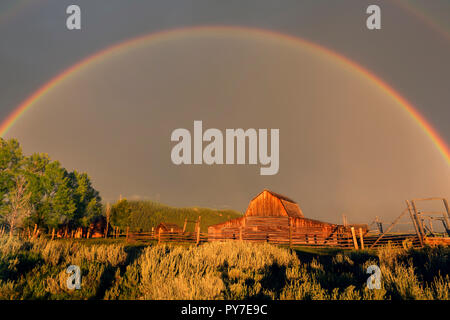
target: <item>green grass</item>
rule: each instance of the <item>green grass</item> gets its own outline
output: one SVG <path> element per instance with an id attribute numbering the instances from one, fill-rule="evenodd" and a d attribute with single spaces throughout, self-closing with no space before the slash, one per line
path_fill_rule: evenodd
<path id="1" fill-rule="evenodd" d="M 127 244 L 121 240 L 110 239 L 88 240 L 25 241 L 0 237 L 0 299 L 307 299 L 337 300 L 384 299 L 402 300 L 411 299 L 432 299 L 449 300 L 450 284 L 450 248 L 442 247 L 404 250 L 387 247 L 377 251 L 346 251 L 300 247 L 293 250 L 264 243 L 250 243 L 241 241 L 206 243 L 199 246 L 187 245 L 152 245 L 136 243 Z M 64 270 L 71 264 L 79 265 L 82 273 L 81 290 L 70 291 L 66 286 L 67 275 Z M 369 290 L 366 286 L 368 265 L 377 264 L 382 272 L 381 290 Z"/>

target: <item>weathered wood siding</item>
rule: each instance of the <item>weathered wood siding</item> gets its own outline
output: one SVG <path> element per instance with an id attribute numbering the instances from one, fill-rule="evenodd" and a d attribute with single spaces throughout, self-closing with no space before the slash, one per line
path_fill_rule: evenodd
<path id="1" fill-rule="evenodd" d="M 239 228 L 245 224 L 245 217 L 242 217 L 238 218 L 232 219 L 222 223 L 213 225 L 208 227 L 208 233 L 220 233 L 224 230 L 229 229 L 234 229 L 239 230 Z"/>
<path id="2" fill-rule="evenodd" d="M 231 220 L 208 227 L 209 240 L 228 238 L 233 239 L 261 240 L 265 238 L 278 239 L 280 241 L 286 241 L 290 236 L 301 237 L 306 244 L 310 240 L 318 243 L 332 241 L 337 241 L 337 234 L 339 230 L 345 231 L 340 226 L 333 224 L 311 219 L 304 218 L 300 208 L 294 201 L 282 195 L 273 192 L 269 190 L 265 190 L 251 200 L 246 212 L 243 217 Z"/>
<path id="3" fill-rule="evenodd" d="M 247 210 L 244 216 L 283 216 L 287 217 L 288 215 L 286 211 L 279 198 L 275 197 L 269 192 L 265 190 L 258 196 L 251 201 Z"/>
<path id="4" fill-rule="evenodd" d="M 287 217 L 282 217 L 260 216 L 248 216 L 247 218 L 246 216 L 246 221 L 245 226 L 252 229 L 256 228 L 261 230 L 264 228 L 276 230 L 288 230 L 289 228 L 289 218 Z"/>
<path id="5" fill-rule="evenodd" d="M 326 232 L 331 232 L 336 226 L 336 225 L 316 220 L 304 218 L 291 218 L 291 223 L 293 227 L 293 229 L 297 230 L 298 229 L 315 231 L 320 230 L 322 230 Z"/>
<path id="6" fill-rule="evenodd" d="M 280 232 L 288 235 L 290 227 L 289 224 L 292 223 L 291 232 L 297 232 L 328 235 L 336 231 L 337 225 L 325 223 L 315 220 L 304 218 L 274 217 L 268 216 L 245 216 L 243 217 L 227 221 L 227 222 L 211 226 L 207 229 L 209 234 L 236 235 L 240 233 L 263 233 Z"/>

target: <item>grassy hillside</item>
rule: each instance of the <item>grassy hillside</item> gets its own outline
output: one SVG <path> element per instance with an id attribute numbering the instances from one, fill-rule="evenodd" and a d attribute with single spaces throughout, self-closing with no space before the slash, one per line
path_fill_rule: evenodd
<path id="1" fill-rule="evenodd" d="M 398 249 L 386 248 L 377 252 L 359 251 L 335 251 L 326 253 L 298 252 L 264 243 L 232 242 L 218 242 L 186 247 L 162 244 L 151 246 L 133 246 L 122 243 L 96 244 L 90 241 L 49 241 L 43 240 L 25 241 L 0 237 L 0 299 L 246 299 L 255 298 L 278 299 L 323 299 L 327 300 L 392 299 L 398 300 L 413 299 L 432 299 L 449 300 L 450 285 L 449 270 L 450 248 Z M 381 289 L 369 290 L 366 285 L 367 277 L 366 268 L 373 263 L 381 268 Z M 81 290 L 68 290 L 66 268 L 72 264 L 81 267 Z"/>
<path id="2" fill-rule="evenodd" d="M 207 232 L 208 226 L 219 223 L 242 216 L 242 214 L 233 210 L 218 210 L 206 208 L 190 207 L 192 208 L 178 208 L 151 201 L 127 201 L 127 210 L 129 210 L 129 217 L 126 222 L 122 222 L 124 228 L 125 224 L 129 226 L 131 231 L 151 231 L 151 227 L 155 227 L 161 222 L 166 222 L 175 223 L 181 227 L 182 227 L 186 218 L 191 221 L 197 221 L 198 217 L 201 216 L 201 232 Z M 193 222 L 188 222 L 187 227 L 187 231 L 194 231 L 195 223 Z M 117 207 L 117 204 L 112 208 Z"/>

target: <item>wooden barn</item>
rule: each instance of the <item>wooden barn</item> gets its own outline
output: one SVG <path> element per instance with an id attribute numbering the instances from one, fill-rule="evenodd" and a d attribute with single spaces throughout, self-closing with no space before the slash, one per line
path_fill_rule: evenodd
<path id="1" fill-rule="evenodd" d="M 347 228 L 343 226 L 311 219 L 305 218 L 301 209 L 297 203 L 291 199 L 287 197 L 269 190 L 265 189 L 250 201 L 250 203 L 243 217 L 234 219 L 208 227 L 208 238 L 210 241 L 226 239 L 235 239 L 278 242 L 284 243 L 294 238 L 296 243 L 303 243 L 330 244 L 337 243 L 338 234 L 347 233 Z"/>
<path id="2" fill-rule="evenodd" d="M 172 223 L 161 222 L 155 229 L 155 234 L 158 234 L 160 231 L 161 229 L 161 233 L 168 233 L 166 232 L 175 233 L 183 233 L 183 229 L 176 224 Z"/>

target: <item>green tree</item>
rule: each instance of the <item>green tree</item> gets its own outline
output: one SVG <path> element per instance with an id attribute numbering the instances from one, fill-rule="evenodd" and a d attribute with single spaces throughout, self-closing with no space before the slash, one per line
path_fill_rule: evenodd
<path id="1" fill-rule="evenodd" d="M 11 231 L 16 228 L 28 224 L 37 224 L 41 227 L 54 228 L 63 225 L 68 225 L 72 227 L 87 226 L 93 217 L 100 215 L 102 210 L 100 197 L 98 191 L 93 188 L 90 178 L 86 173 L 69 172 L 57 161 L 51 161 L 47 154 L 34 154 L 30 156 L 24 156 L 17 139 L 5 140 L 0 137 L 0 219 L 9 226 Z"/>
<path id="2" fill-rule="evenodd" d="M 24 163 L 25 171 L 28 172 L 31 196 L 32 213 L 28 222 L 33 225 L 44 226 L 50 213 L 50 207 L 48 191 L 45 182 L 46 169 L 50 162 L 50 160 L 47 154 L 34 154 L 29 157 L 26 157 Z"/>
<path id="3" fill-rule="evenodd" d="M 0 200 L 3 200 L 5 196 L 14 185 L 14 176 L 20 168 L 23 162 L 24 158 L 20 145 L 16 139 L 12 139 L 7 141 L 1 138 L 0 139 Z M 4 205 L 4 202 L 2 201 L 1 205 Z"/>
<path id="4" fill-rule="evenodd" d="M 126 199 L 122 199 L 115 204 L 111 207 L 111 221 L 114 226 L 117 226 L 121 228 L 124 228 L 129 225 L 129 223 L 131 212 L 131 207 L 127 200 Z"/>
<path id="5" fill-rule="evenodd" d="M 98 191 L 93 188 L 91 181 L 89 177 L 86 173 L 79 173 L 76 171 L 74 171 L 69 174 L 70 184 L 73 191 L 73 197 L 76 208 L 74 215 L 74 219 L 79 222 L 79 224 L 83 226 L 87 226 L 92 219 L 96 216 L 101 215 L 102 211 L 101 199 Z"/>
<path id="6" fill-rule="evenodd" d="M 48 163 L 43 176 L 45 195 L 44 199 L 45 203 L 44 208 L 47 210 L 44 215 L 46 218 L 46 224 L 51 227 L 55 227 L 59 225 L 69 225 L 77 226 L 78 224 L 75 213 L 77 208 L 74 197 L 74 190 L 70 183 L 70 175 L 65 169 L 61 167 L 58 161 Z"/>
<path id="7" fill-rule="evenodd" d="M 1 138 L 0 143 L 0 190 L 1 202 L 0 206 L 1 220 L 9 226 L 11 236 L 17 228 L 22 226 L 25 220 L 30 216 L 32 208 L 31 203 L 31 199 L 30 176 L 27 171 L 22 169 L 25 159 L 20 146 L 17 140 L 13 139 L 6 141 Z"/>

